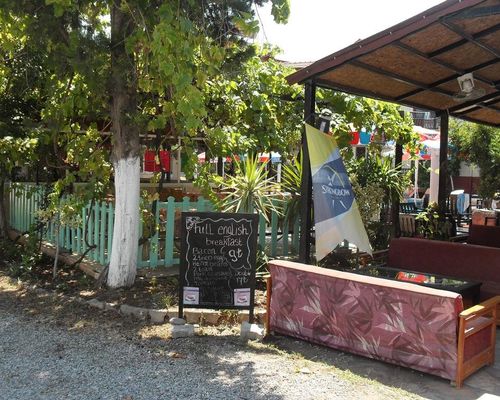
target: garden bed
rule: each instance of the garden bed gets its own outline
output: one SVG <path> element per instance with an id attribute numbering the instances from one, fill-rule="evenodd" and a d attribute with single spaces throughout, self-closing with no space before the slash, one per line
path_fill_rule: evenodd
<path id="1" fill-rule="evenodd" d="M 119 305 L 124 304 L 145 308 L 161 309 L 174 307 L 178 306 L 178 276 L 137 276 L 133 287 L 117 289 L 100 288 L 96 287 L 96 281 L 88 276 L 78 268 L 60 264 L 58 268 L 57 278 L 53 281 L 52 277 L 53 259 L 44 255 L 39 256 L 32 254 L 21 246 L 8 241 L 0 242 L 0 268 L 6 275 L 18 279 L 27 284 L 49 290 L 57 291 L 69 296 L 78 296 L 86 300 L 95 299 Z M 264 286 L 261 282 L 255 296 L 255 307 L 265 307 L 265 299 Z"/>

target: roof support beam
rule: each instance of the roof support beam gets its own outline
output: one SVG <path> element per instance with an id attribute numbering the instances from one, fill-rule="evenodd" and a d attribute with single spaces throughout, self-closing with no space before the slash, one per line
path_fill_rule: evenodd
<path id="1" fill-rule="evenodd" d="M 338 84 L 327 80 L 320 79 L 316 79 L 315 82 L 318 87 L 322 87 L 326 89 L 329 89 L 352 94 L 364 97 L 369 97 L 374 99 L 386 101 L 394 103 L 395 101 L 394 99 L 383 95 L 379 93 L 368 91 L 362 91 L 356 88 L 350 86 Z M 419 103 L 406 100 L 403 100 L 398 103 L 420 109 L 438 112 L 441 112 L 441 110 L 437 108 L 430 107 Z M 475 123 L 484 124 L 485 122 L 474 118 L 468 117 L 464 115 L 460 115 L 459 118 Z M 500 124 L 488 124 L 492 126 L 500 127 Z"/>
<path id="2" fill-rule="evenodd" d="M 477 35 L 473 36 L 464 31 L 459 27 L 455 25 L 446 19 L 442 19 L 440 22 L 442 25 L 459 35 L 468 41 L 488 52 L 497 58 L 500 58 L 500 52 L 496 49 L 478 40 L 477 39 Z"/>
<path id="3" fill-rule="evenodd" d="M 392 209 L 391 210 L 391 215 L 393 223 L 392 226 L 392 232 L 394 237 L 401 237 L 401 229 L 399 221 L 400 203 L 398 196 L 391 196 Z M 399 143 L 396 142 L 395 151 L 395 158 L 394 162 L 397 170 L 401 173 L 402 168 L 403 146 Z M 403 112 L 399 113 L 403 116 Z"/>
<path id="4" fill-rule="evenodd" d="M 468 73 L 484 68 L 497 63 L 497 60 L 490 60 L 490 61 L 480 64 L 465 70 L 461 72 L 440 80 L 428 85 L 431 87 L 435 87 L 456 79 L 462 75 Z M 417 89 L 413 91 L 408 92 L 395 98 L 396 102 L 412 96 L 421 92 L 426 89 Z M 483 79 L 477 76 L 474 76 L 474 79 L 486 83 L 490 86 L 494 88 L 499 88 L 499 83 Z"/>
<path id="5" fill-rule="evenodd" d="M 439 65 L 449 69 L 461 75 L 465 72 L 464 71 L 447 62 L 436 59 L 434 59 L 432 54 L 428 54 L 421 51 L 415 48 L 401 42 L 397 41 L 392 44 L 404 50 L 428 61 L 430 61 L 437 65 Z"/>
<path id="6" fill-rule="evenodd" d="M 453 115 L 460 117 L 484 108 L 490 109 L 495 111 L 500 112 L 500 107 L 496 107 L 492 105 L 487 105 L 487 106 L 483 103 L 478 103 L 480 104 L 475 104 L 465 108 L 453 112 Z"/>
<path id="7" fill-rule="evenodd" d="M 486 105 L 485 103 L 494 99 L 500 97 L 500 93 L 499 92 L 495 92 L 481 97 L 480 98 L 464 102 L 448 109 L 449 112 L 457 113 L 461 113 L 464 109 L 470 108 L 471 106 L 475 106 L 481 104 Z"/>
<path id="8" fill-rule="evenodd" d="M 464 70 L 457 68 L 450 64 L 433 58 L 429 55 L 422 52 L 412 47 L 397 41 L 394 45 L 395 45 L 404 50 L 426 60 L 454 71 L 456 74 L 429 85 L 430 86 L 436 86 L 447 82 L 467 73 L 474 72 L 492 65 L 496 64 L 499 60 L 493 59 Z M 475 74 L 474 79 L 484 83 L 491 87 L 498 87 L 498 82 L 494 82 Z M 396 101 L 409 97 L 422 91 L 420 88 L 418 90 L 410 92 L 397 97 Z"/>
<path id="9" fill-rule="evenodd" d="M 322 79 L 316 79 L 315 81 L 317 86 L 329 89 L 356 95 L 364 97 L 368 97 L 379 100 L 391 102 L 395 100 L 391 98 L 382 94 L 370 91 L 365 91 L 361 92 L 359 89 L 349 86 L 338 84 L 337 83 Z M 415 102 L 404 101 L 400 103 L 402 104 L 416 108 L 439 112 L 440 110 L 436 108 L 429 107 Z"/>
<path id="10" fill-rule="evenodd" d="M 429 53 L 428 56 L 432 58 L 436 57 L 442 54 L 457 48 L 464 45 L 468 43 L 467 39 L 463 38 L 454 43 L 453 43 Z M 476 40 L 484 36 L 486 36 L 499 30 L 500 28 L 500 23 L 493 26 L 482 31 L 478 32 L 471 36 L 473 38 Z M 463 37 L 460 33 L 459 36 Z"/>
<path id="11" fill-rule="evenodd" d="M 454 97 L 454 93 L 446 90 L 435 87 L 429 85 L 394 73 L 384 70 L 356 60 L 352 60 L 350 64 L 370 71 L 381 75 L 386 76 L 398 81 L 415 86 L 422 90 L 427 90 L 439 93 L 450 97 Z"/>
<path id="12" fill-rule="evenodd" d="M 479 7 L 466 10 L 448 17 L 445 19 L 453 20 L 466 19 L 484 17 L 490 16 L 496 14 L 500 14 L 500 6 L 496 5 L 495 6 Z"/>
<path id="13" fill-rule="evenodd" d="M 395 80 L 405 83 L 413 85 L 418 87 L 419 89 L 401 96 L 395 98 L 396 101 L 400 101 L 406 97 L 419 93 L 426 90 L 442 94 L 449 97 L 453 98 L 455 95 L 455 93 L 435 87 L 452 79 L 447 78 L 429 85 L 399 75 L 364 63 L 356 60 L 352 60 L 350 64 L 357 66 L 357 67 L 366 69 L 374 73 L 389 77 Z M 496 111 L 499 110 L 495 107 L 491 107 L 487 104 L 482 103 L 481 108 L 490 108 Z M 498 91 L 494 93 L 498 96 Z"/>

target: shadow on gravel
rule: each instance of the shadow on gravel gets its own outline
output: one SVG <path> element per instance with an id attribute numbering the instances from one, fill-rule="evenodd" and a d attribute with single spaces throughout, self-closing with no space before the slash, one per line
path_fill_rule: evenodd
<path id="1" fill-rule="evenodd" d="M 100 311 L 53 294 L 43 294 L 0 285 L 0 315 L 5 312 L 21 316 L 16 327 L 10 327 L 16 333 L 35 323 L 37 334 L 44 339 L 30 341 L 29 348 L 23 348 L 25 352 L 43 358 L 43 365 L 59 364 L 58 377 L 58 390 L 67 390 L 70 394 L 79 383 L 79 375 L 89 382 L 93 381 L 93 375 L 112 365 L 117 372 L 110 375 L 107 385 L 120 387 L 121 394 L 119 399 L 208 398 L 206 394 L 215 393 L 220 398 L 282 400 L 283 396 L 271 392 L 263 382 L 273 381 L 276 372 L 273 368 L 267 371 L 257 370 L 252 355 L 266 354 L 275 355 L 278 350 L 262 346 L 256 348 L 241 341 L 236 334 L 215 335 L 207 331 L 207 335 L 173 340 L 168 338 L 169 331 L 168 324 L 157 326 L 130 318 L 124 318 L 113 312 Z M 70 342 L 76 333 L 79 339 L 88 338 L 91 348 L 101 349 L 102 353 L 99 358 L 91 357 L 92 363 L 81 363 L 86 357 L 66 343 L 62 331 L 68 332 Z M 106 389 L 87 384 L 78 398 L 95 398 L 106 393 Z M 109 346 L 119 352 L 124 348 L 129 350 L 123 352 L 123 358 L 110 360 L 104 348 Z M 11 388 L 15 394 L 16 386 L 21 385 L 21 376 L 8 376 Z M 37 376 L 49 376 L 54 370 L 47 367 L 46 371 L 36 370 Z M 146 376 L 137 376 L 136 368 L 141 371 L 147 370 Z M 27 387 L 41 384 L 34 379 Z M 54 351 L 38 350 L 47 348 L 47 342 Z M 0 388 L 0 397 L 8 387 Z M 73 371 L 70 376 L 64 371 Z M 103 339 L 96 341 L 96 335 Z M 74 359 L 81 360 L 76 365 Z"/>
<path id="2" fill-rule="evenodd" d="M 402 389 L 408 392 L 433 400 L 464 400 L 484 398 L 497 398 L 500 394 L 500 329 L 497 330 L 496 363 L 492 366 L 483 368 L 466 379 L 463 389 L 457 389 L 451 385 L 449 381 L 432 375 L 423 373 L 410 369 L 371 359 L 339 351 L 326 347 L 309 343 L 289 337 L 276 335 L 265 339 L 279 350 L 289 353 L 298 354 L 305 359 L 322 363 L 340 370 L 347 374 L 347 380 L 351 374 L 369 379 L 380 383 L 384 385 Z"/>
<path id="3" fill-rule="evenodd" d="M 93 310 L 88 307 L 84 307 L 76 302 L 56 294 L 39 294 L 20 288 L 14 290 L 3 287 L 0 290 L 0 309 L 8 309 L 21 311 L 27 316 L 36 317 L 45 322 L 50 321 L 55 322 L 59 325 L 64 325 L 70 330 L 79 330 L 85 328 L 98 327 L 100 319 Z M 114 316 L 111 312 L 108 318 L 110 324 L 121 319 L 118 315 Z"/>
<path id="4" fill-rule="evenodd" d="M 458 400 L 486 398 L 490 396 L 500 396 L 500 360 L 492 367 L 484 368 L 467 379 L 463 389 L 457 390 L 446 380 L 409 369 L 346 353 L 282 336 L 272 336 L 262 344 L 241 342 L 238 330 L 221 327 L 202 327 L 200 336 L 171 340 L 168 324 L 156 325 L 130 318 L 125 318 L 114 312 L 98 310 L 55 294 L 44 294 L 17 288 L 4 277 L 0 276 L 0 312 L 9 310 L 29 320 L 45 323 L 52 328 L 56 327 L 77 334 L 91 333 L 103 338 L 109 346 L 126 344 L 145 351 L 148 356 L 163 366 L 156 374 L 152 383 L 162 390 L 169 385 L 169 374 L 179 368 L 185 370 L 180 378 L 189 386 L 191 378 L 189 368 L 196 370 L 196 385 L 207 389 L 207 393 L 222 391 L 232 398 L 264 399 L 279 400 L 283 397 L 261 389 L 262 381 L 271 382 L 278 371 L 257 369 L 252 356 L 276 357 L 285 353 L 294 358 L 300 358 L 332 367 L 334 374 L 355 384 L 362 377 L 430 399 L 437 400 L 454 398 Z M 125 368 L 131 364 L 144 362 L 144 360 L 124 360 Z M 134 399 L 143 398 L 140 394 L 130 393 Z M 500 331 L 497 337 L 497 349 L 500 349 Z"/>

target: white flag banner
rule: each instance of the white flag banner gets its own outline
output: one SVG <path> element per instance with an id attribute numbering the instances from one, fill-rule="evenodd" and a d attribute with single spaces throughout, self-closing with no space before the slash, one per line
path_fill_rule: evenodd
<path id="1" fill-rule="evenodd" d="M 333 250 L 343 239 L 353 243 L 361 250 L 371 254 L 372 251 L 366 231 L 361 218 L 351 185 L 336 142 L 334 138 L 307 124 L 306 125 L 306 134 L 310 160 L 313 189 L 316 247 L 316 257 L 317 261 L 321 260 Z"/>

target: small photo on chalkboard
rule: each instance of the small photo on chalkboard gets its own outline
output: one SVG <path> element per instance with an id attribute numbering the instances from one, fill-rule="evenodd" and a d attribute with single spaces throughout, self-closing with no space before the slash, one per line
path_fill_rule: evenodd
<path id="1" fill-rule="evenodd" d="M 183 303 L 187 305 L 198 305 L 199 303 L 199 288 L 195 287 L 184 287 L 183 290 Z"/>
<path id="2" fill-rule="evenodd" d="M 234 289 L 234 305 L 237 306 L 249 306 L 250 304 L 250 288 L 237 288 L 239 289 Z"/>
<path id="3" fill-rule="evenodd" d="M 248 214 L 194 212 L 183 212 L 182 216 L 180 281 L 179 300 L 179 315 L 182 316 L 182 307 L 190 307 L 220 309 L 248 309 L 253 316 L 255 285 L 255 271 L 258 225 L 258 214 Z"/>

